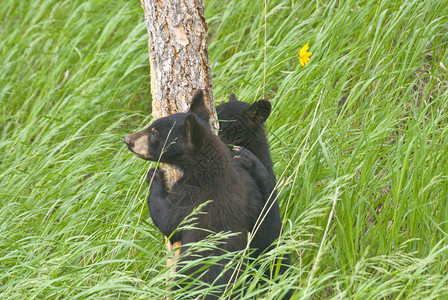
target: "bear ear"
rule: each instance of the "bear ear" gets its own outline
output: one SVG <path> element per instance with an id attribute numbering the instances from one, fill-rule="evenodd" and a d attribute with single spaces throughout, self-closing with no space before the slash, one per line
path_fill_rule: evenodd
<path id="1" fill-rule="evenodd" d="M 201 147 L 204 141 L 206 134 L 206 129 L 203 124 L 197 121 L 196 117 L 192 114 L 188 114 L 184 122 L 184 128 L 183 126 L 185 140 L 194 148 L 192 149 L 197 149 Z"/>
<path id="2" fill-rule="evenodd" d="M 201 117 L 204 120 L 208 122 L 210 117 L 210 113 L 205 104 L 204 99 L 204 95 L 203 90 L 199 89 L 200 90 L 196 90 L 194 94 L 190 105 L 190 110 L 188 111 L 195 113 Z"/>
<path id="3" fill-rule="evenodd" d="M 252 121 L 260 123 L 264 123 L 266 121 L 270 114 L 271 110 L 271 105 L 269 101 L 265 100 L 258 100 L 248 107 L 245 111 L 246 116 L 252 120 Z"/>
<path id="4" fill-rule="evenodd" d="M 234 93 L 232 93 L 229 97 L 229 101 L 227 102 L 237 102 L 238 101 Z"/>

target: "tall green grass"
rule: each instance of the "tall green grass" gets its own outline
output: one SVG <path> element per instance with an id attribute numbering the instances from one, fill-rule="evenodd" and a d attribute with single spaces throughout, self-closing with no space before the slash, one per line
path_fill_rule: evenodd
<path id="1" fill-rule="evenodd" d="M 284 223 L 283 245 L 259 260 L 268 268 L 274 254 L 292 253 L 292 267 L 279 281 L 264 283 L 260 272 L 250 266 L 240 280 L 246 289 L 247 297 L 274 299 L 288 288 L 295 288 L 295 299 L 380 299 L 439 299 L 448 297 L 448 17 L 448 2 L 441 0 L 409 1 L 265 1 L 227 1 L 207 0 L 206 15 L 209 25 L 209 45 L 215 97 L 217 104 L 234 91 L 240 99 L 250 102 L 262 98 L 272 99 L 273 109 L 267 128 L 280 191 L 279 199 Z M 93 298 L 158 298 L 171 294 L 176 300 L 204 292 L 168 292 L 167 285 L 172 276 L 164 264 L 169 255 L 164 248 L 164 239 L 151 222 L 146 206 L 147 187 L 143 179 L 150 164 L 133 157 L 125 148 L 120 137 L 150 124 L 151 102 L 146 30 L 139 1 L 19 1 L 5 0 L 0 8 L 0 203 L 0 299 Z M 296 54 L 307 42 L 313 54 L 308 66 L 301 67 Z"/>

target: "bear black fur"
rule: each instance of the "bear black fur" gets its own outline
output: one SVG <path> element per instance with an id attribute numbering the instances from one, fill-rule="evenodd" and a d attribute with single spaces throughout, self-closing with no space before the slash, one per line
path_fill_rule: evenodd
<path id="1" fill-rule="evenodd" d="M 219 135 L 222 141 L 227 144 L 241 146 L 252 152 L 263 164 L 265 168 L 270 175 L 270 180 L 269 184 L 258 183 L 260 190 L 267 187 L 274 187 L 276 182 L 275 174 L 273 170 L 273 164 L 270 155 L 269 146 L 265 131 L 264 123 L 270 115 L 271 109 L 271 105 L 269 101 L 265 100 L 259 100 L 250 105 L 250 104 L 237 100 L 235 95 L 231 94 L 228 102 L 222 104 L 216 107 L 220 128 Z M 266 215 L 250 246 L 259 249 L 254 252 L 254 257 L 259 256 L 263 250 L 270 249 L 272 243 L 280 236 L 282 225 L 276 191 L 272 188 L 264 194 L 270 195 L 260 204 L 265 207 L 262 213 Z M 289 265 L 289 258 L 287 254 L 283 258 L 283 264 Z M 282 272 L 287 269 L 283 266 Z M 265 211 L 271 207 L 267 214 Z"/>
<path id="2" fill-rule="evenodd" d="M 203 257 L 219 255 L 227 251 L 236 251 L 244 249 L 247 244 L 247 234 L 252 228 L 261 210 L 260 204 L 265 196 L 259 188 L 257 182 L 269 182 L 271 176 L 256 157 L 250 152 L 242 148 L 235 148 L 233 154 L 229 149 L 211 130 L 208 124 L 210 115 L 205 105 L 202 90 L 194 94 L 188 113 L 175 114 L 156 120 L 146 129 L 124 138 L 129 150 L 145 160 L 158 161 L 174 165 L 182 170 L 183 174 L 168 193 L 162 170 L 150 169 L 147 178 L 148 182 L 152 179 L 148 204 L 151 217 L 156 227 L 166 236 L 170 237 L 171 244 L 181 241 L 181 265 L 194 257 L 182 255 L 187 251 L 189 243 L 202 240 L 209 235 L 209 231 L 238 233 L 219 246 L 223 249 L 212 248 L 194 254 Z M 228 263 L 228 259 L 223 259 L 220 263 L 198 272 L 201 266 L 187 270 L 183 274 L 201 278 L 204 282 L 217 284 L 224 285 L 230 282 L 233 270 L 224 272 L 224 266 Z M 196 215 L 196 229 L 175 231 L 186 216 L 190 214 L 195 207 L 209 200 L 213 200 L 201 210 L 206 213 Z M 205 299 L 214 299 L 219 295 L 208 295 Z M 248 171 L 259 169 L 254 175 Z"/>
<path id="3" fill-rule="evenodd" d="M 265 100 L 259 100 L 250 105 L 245 102 L 237 100 L 235 94 L 229 95 L 229 101 L 216 107 L 219 123 L 219 136 L 224 143 L 228 144 L 241 146 L 252 152 L 263 164 L 275 181 L 275 175 L 273 169 L 273 164 L 270 155 L 268 141 L 265 132 L 265 128 L 264 124 L 271 112 L 271 105 L 269 101 Z"/>

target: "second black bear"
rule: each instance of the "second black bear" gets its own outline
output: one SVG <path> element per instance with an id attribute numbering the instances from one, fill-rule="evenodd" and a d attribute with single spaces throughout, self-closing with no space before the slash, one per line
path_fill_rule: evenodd
<path id="1" fill-rule="evenodd" d="M 270 176 L 258 159 L 250 152 L 241 148 L 236 148 L 234 153 L 212 132 L 208 124 L 210 115 L 205 105 L 202 90 L 194 95 L 188 112 L 175 114 L 156 120 L 146 129 L 125 137 L 125 141 L 130 151 L 142 159 L 167 163 L 177 166 L 183 171 L 183 175 L 172 187 L 168 193 L 162 170 L 150 169 L 147 177 L 148 181 L 152 180 L 148 202 L 151 217 L 155 225 L 165 236 L 169 236 L 172 243 L 181 241 L 181 265 L 198 256 L 203 257 L 216 256 L 228 251 L 236 251 L 244 249 L 247 244 L 247 234 L 252 229 L 261 209 L 260 204 L 264 197 L 256 182 L 269 181 Z M 223 285 L 231 280 L 233 270 L 224 271 L 224 267 L 230 260 L 224 259 L 217 264 L 208 267 L 206 271 L 200 270 L 203 266 L 197 265 L 182 274 L 201 278 L 205 283 Z M 213 248 L 182 256 L 188 249 L 188 243 L 204 240 L 211 232 L 229 232 L 238 234 L 229 238 L 220 246 L 222 249 Z M 209 200 L 213 200 L 203 208 L 204 214 L 196 215 L 196 229 L 176 231 L 182 221 L 198 206 Z M 220 293 L 209 295 L 205 299 L 215 299 Z M 260 169 L 252 174 L 248 170 L 255 170 Z"/>
<path id="2" fill-rule="evenodd" d="M 263 164 L 270 175 L 270 182 L 269 187 L 275 186 L 276 181 L 269 150 L 269 146 L 265 131 L 264 123 L 270 115 L 271 109 L 271 105 L 269 101 L 265 100 L 259 100 L 250 105 L 250 104 L 237 100 L 235 95 L 231 94 L 228 102 L 222 104 L 216 107 L 220 128 L 219 135 L 222 141 L 227 144 L 241 146 L 252 152 Z M 266 193 L 270 196 L 264 199 L 261 205 L 266 207 L 263 211 L 265 215 L 264 222 L 262 222 L 250 246 L 258 249 L 254 254 L 255 258 L 263 251 L 269 248 L 274 241 L 278 238 L 281 232 L 282 226 L 278 201 L 276 199 L 276 191 L 272 188 Z M 284 263 L 288 264 L 289 260 L 288 256 L 284 256 Z M 258 188 L 263 189 L 266 185 L 261 184 Z M 266 215 L 266 210 L 270 208 Z"/>
<path id="3" fill-rule="evenodd" d="M 274 179 L 275 175 L 273 169 L 273 164 L 270 155 L 268 141 L 265 132 L 265 128 L 264 124 L 271 112 L 271 105 L 269 101 L 265 100 L 259 100 L 251 104 L 242 101 L 238 101 L 234 93 L 229 96 L 229 101 L 216 107 L 219 123 L 219 135 L 223 143 L 241 146 L 247 149 L 257 156 Z"/>

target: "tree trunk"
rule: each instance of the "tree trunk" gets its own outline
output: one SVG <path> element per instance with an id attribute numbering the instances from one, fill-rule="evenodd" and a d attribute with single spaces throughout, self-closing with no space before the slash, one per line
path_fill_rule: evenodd
<path id="1" fill-rule="evenodd" d="M 154 120 L 174 113 L 187 111 L 193 94 L 196 89 L 203 89 L 206 103 L 208 104 L 212 116 L 210 121 L 213 131 L 217 133 L 218 126 L 212 93 L 212 80 L 209 62 L 208 50 L 206 45 L 207 27 L 204 14 L 204 5 L 203 0 L 141 0 L 144 11 L 146 25 L 148 32 L 149 57 L 151 70 L 152 113 Z M 173 167 L 163 166 L 168 177 L 169 186 L 181 175 Z M 168 251 L 180 246 L 177 242 L 172 246 L 166 238 Z M 175 265 L 175 259 L 166 263 L 170 266 Z M 180 255 L 178 250 L 175 256 Z"/>

